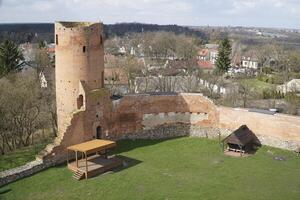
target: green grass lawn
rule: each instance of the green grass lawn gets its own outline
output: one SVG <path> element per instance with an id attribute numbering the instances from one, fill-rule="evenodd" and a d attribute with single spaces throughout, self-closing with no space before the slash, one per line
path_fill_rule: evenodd
<path id="1" fill-rule="evenodd" d="M 4 155 L 0 155 L 0 171 L 2 171 L 19 166 L 23 165 L 26 163 L 35 159 L 35 155 L 43 149 L 50 141 L 50 139 L 48 140 L 46 140 L 34 145 L 27 147 L 22 148 L 10 153 Z"/>
<path id="2" fill-rule="evenodd" d="M 32 176 L 8 185 L 1 189 L 0 199 L 27 200 L 41 199 L 45 200 L 76 199 L 187 199 L 209 199 L 214 200 L 218 199 L 243 200 L 247 199 L 276 200 L 300 200 L 300 157 L 290 152 L 268 147 L 263 147 L 254 156 L 243 158 L 226 157 L 221 152 L 217 141 L 197 138 L 179 138 L 165 141 L 161 140 L 153 141 L 147 140 L 125 141 L 118 142 L 117 154 L 130 158 L 129 165 L 125 168 L 87 180 L 76 181 L 72 177 L 72 173 L 64 166 L 54 167 Z M 277 161 L 272 158 L 277 155 L 284 156 L 287 161 Z"/>
<path id="3" fill-rule="evenodd" d="M 262 92 L 264 90 L 270 89 L 275 85 L 268 83 L 264 82 L 257 79 L 251 78 L 253 79 L 242 79 L 241 81 L 247 84 L 256 91 L 258 91 Z"/>

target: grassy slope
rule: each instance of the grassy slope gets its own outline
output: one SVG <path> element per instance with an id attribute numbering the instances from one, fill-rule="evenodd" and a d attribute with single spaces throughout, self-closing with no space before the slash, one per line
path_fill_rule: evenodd
<path id="1" fill-rule="evenodd" d="M 256 91 L 260 91 L 261 92 L 266 89 L 271 89 L 273 85 L 269 83 L 264 82 L 257 79 L 242 79 L 241 81 L 247 84 Z"/>
<path id="2" fill-rule="evenodd" d="M 24 200 L 45 199 L 147 199 L 234 199 L 242 200 L 247 199 L 277 200 L 287 199 L 291 200 L 300 198 L 300 158 L 290 152 L 264 147 L 254 156 L 245 158 L 239 158 L 225 157 L 220 151 L 218 142 L 204 139 L 184 138 L 163 141 L 122 141 L 119 145 L 118 153 L 136 160 L 129 163 L 129 167 L 114 173 L 100 176 L 87 180 L 77 181 L 72 178 L 72 173 L 64 166 L 52 168 L 28 178 L 18 181 L 1 189 L 7 193 L 0 195 L 0 199 L 20 199 Z M 274 155 L 286 156 L 287 161 L 277 161 L 272 159 Z"/>
<path id="3" fill-rule="evenodd" d="M 35 155 L 44 148 L 45 148 L 46 144 L 48 144 L 50 140 L 46 140 L 40 143 L 32 146 L 22 148 L 10 153 L 4 155 L 0 155 L 0 171 L 2 171 L 19 166 L 20 166 L 26 163 L 35 159 Z"/>

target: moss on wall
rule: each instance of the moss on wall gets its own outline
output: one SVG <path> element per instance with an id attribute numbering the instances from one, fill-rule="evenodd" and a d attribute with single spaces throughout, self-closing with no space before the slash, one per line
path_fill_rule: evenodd
<path id="1" fill-rule="evenodd" d="M 108 90 L 107 90 L 104 88 L 101 88 L 92 90 L 89 91 L 87 96 L 89 100 L 93 103 L 97 102 L 100 99 L 104 97 L 109 96 L 109 94 Z"/>

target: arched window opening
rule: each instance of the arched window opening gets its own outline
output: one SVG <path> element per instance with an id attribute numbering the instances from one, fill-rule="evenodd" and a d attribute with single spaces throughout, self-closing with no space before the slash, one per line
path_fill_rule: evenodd
<path id="1" fill-rule="evenodd" d="M 86 51 L 86 46 L 83 46 L 83 53 L 87 52 Z"/>
<path id="2" fill-rule="evenodd" d="M 83 95 L 79 95 L 79 97 L 77 99 L 77 108 L 80 109 L 83 105 Z"/>
<path id="3" fill-rule="evenodd" d="M 56 45 L 58 45 L 58 35 L 57 33 L 55 37 Z"/>
<path id="4" fill-rule="evenodd" d="M 104 71 L 102 71 L 101 76 L 101 82 L 102 86 L 101 86 L 103 89 L 104 85 Z"/>
<path id="5" fill-rule="evenodd" d="M 100 36 L 100 44 L 101 46 L 103 42 L 103 38 L 101 34 Z"/>

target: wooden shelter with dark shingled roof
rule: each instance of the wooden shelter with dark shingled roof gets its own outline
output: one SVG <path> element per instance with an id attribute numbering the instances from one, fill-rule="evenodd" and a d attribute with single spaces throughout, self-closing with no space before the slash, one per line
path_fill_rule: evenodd
<path id="1" fill-rule="evenodd" d="M 227 147 L 227 150 L 236 152 L 240 152 L 242 154 L 247 153 L 251 153 L 255 152 L 256 148 L 261 146 L 261 144 L 259 140 L 256 136 L 246 125 L 242 125 L 236 130 L 224 139 L 222 140 L 223 144 L 223 150 L 226 143 Z"/>

